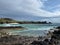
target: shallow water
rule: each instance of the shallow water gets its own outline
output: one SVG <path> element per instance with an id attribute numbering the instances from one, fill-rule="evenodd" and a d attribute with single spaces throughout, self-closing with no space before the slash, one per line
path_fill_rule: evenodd
<path id="1" fill-rule="evenodd" d="M 60 24 L 19 24 L 13 25 L 15 24 L 10 24 L 9 26 L 21 26 L 26 28 L 28 29 L 20 30 L 13 30 L 7 31 L 11 34 L 16 35 L 29 36 L 42 36 L 46 35 L 49 30 L 52 29 L 57 26 L 60 26 Z M 7 26 L 9 25 L 4 24 L 2 25 L 1 23 L 0 26 Z"/>

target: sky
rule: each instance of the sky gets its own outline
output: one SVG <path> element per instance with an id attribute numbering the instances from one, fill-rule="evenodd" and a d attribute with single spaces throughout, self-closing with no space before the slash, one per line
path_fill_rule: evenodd
<path id="1" fill-rule="evenodd" d="M 60 0 L 0 0 L 0 17 L 8 17 L 13 18 L 19 20 L 41 20 L 45 21 L 45 20 L 53 22 L 58 22 L 60 23 L 59 21 L 60 19 Z M 48 18 L 47 19 L 47 17 L 48 17 Z M 54 21 L 54 20 L 55 20 L 56 21 Z"/>

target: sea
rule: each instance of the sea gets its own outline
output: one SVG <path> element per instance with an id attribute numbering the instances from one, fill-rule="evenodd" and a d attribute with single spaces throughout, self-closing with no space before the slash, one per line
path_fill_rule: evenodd
<path id="1" fill-rule="evenodd" d="M 0 24 L 0 26 L 21 26 L 25 28 L 26 29 L 14 30 L 7 30 L 7 32 L 13 35 L 17 35 L 26 36 L 43 36 L 47 35 L 48 31 L 55 28 L 55 27 L 60 26 L 60 23 L 55 23 L 53 24 Z"/>

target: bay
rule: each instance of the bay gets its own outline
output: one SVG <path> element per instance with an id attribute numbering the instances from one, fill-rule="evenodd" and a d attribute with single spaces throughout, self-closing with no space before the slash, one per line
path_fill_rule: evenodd
<path id="1" fill-rule="evenodd" d="M 59 23 L 56 23 L 52 24 L 15 24 L 17 25 L 11 24 L 7 25 L 5 24 L 0 24 L 0 26 L 21 26 L 27 28 L 23 30 L 11 30 L 7 32 L 13 35 L 17 35 L 28 36 L 45 36 L 48 32 L 49 30 L 54 28 L 55 27 L 60 26 L 60 24 Z"/>

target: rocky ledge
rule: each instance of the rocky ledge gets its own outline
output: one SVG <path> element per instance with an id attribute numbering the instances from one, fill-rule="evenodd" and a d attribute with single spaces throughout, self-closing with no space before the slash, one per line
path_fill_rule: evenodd
<path id="1" fill-rule="evenodd" d="M 0 45 L 60 45 L 60 30 L 59 27 L 57 31 L 56 29 L 54 32 L 53 31 L 51 37 L 49 39 L 47 35 L 47 37 L 39 37 L 41 36 L 37 37 L 30 37 L 17 35 L 11 35 L 1 36 L 0 39 Z"/>
<path id="2" fill-rule="evenodd" d="M 50 38 L 46 38 L 42 41 L 34 41 L 30 44 L 33 45 L 60 45 L 60 26 L 55 28 L 55 29 L 59 29 L 54 31 L 55 32 L 49 32 Z M 47 35 L 47 37 L 48 37 L 48 36 Z"/>
<path id="3" fill-rule="evenodd" d="M 7 30 L 19 29 L 26 29 L 24 27 L 20 26 L 13 26 L 1 27 L 0 25 L 0 30 L 5 30 L 9 29 Z"/>

